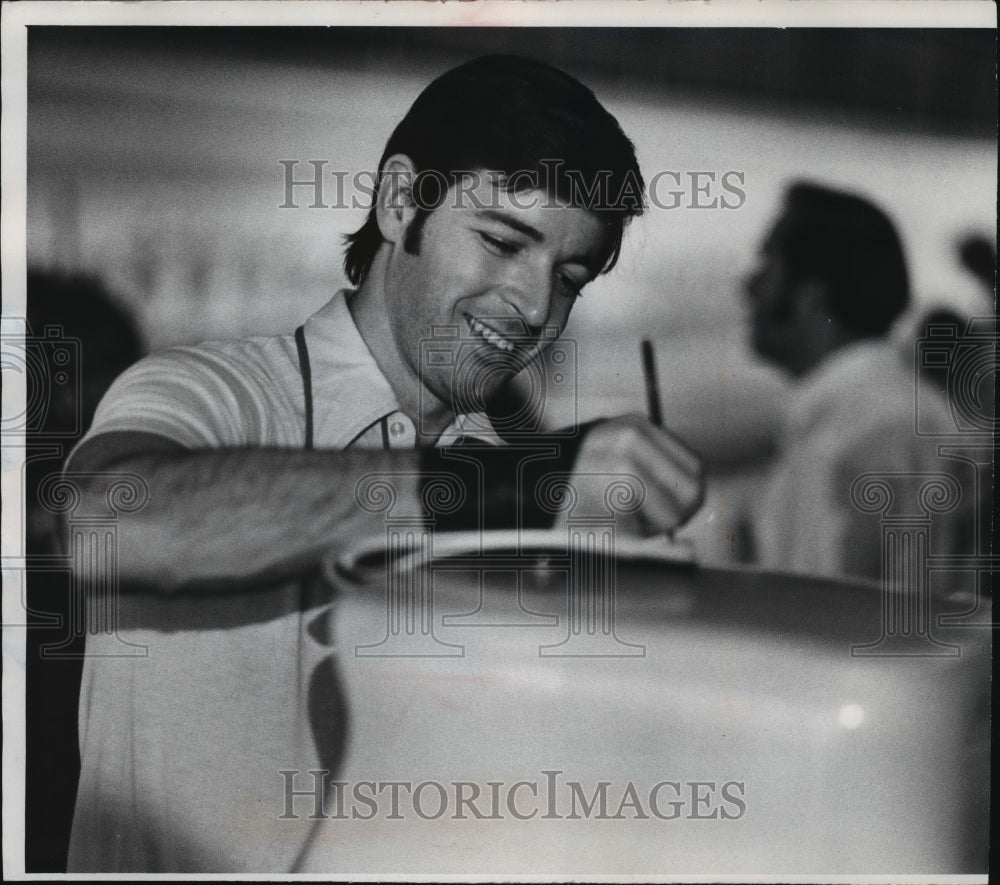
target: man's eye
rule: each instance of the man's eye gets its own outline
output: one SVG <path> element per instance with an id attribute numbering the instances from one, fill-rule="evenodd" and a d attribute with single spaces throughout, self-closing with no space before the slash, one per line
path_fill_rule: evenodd
<path id="1" fill-rule="evenodd" d="M 579 282 L 568 276 L 559 274 L 558 278 L 563 287 L 568 293 L 574 297 L 582 297 L 582 290 L 586 284 L 583 282 Z"/>
<path id="2" fill-rule="evenodd" d="M 480 232 L 479 234 L 484 243 L 492 250 L 503 255 L 514 255 L 518 250 L 518 245 L 502 239 Z"/>

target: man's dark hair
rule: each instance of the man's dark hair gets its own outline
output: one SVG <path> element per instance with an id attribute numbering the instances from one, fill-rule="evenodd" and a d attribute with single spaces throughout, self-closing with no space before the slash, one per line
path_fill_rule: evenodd
<path id="1" fill-rule="evenodd" d="M 771 246 L 783 257 L 790 284 L 814 280 L 826 284 L 831 314 L 849 331 L 861 337 L 883 336 L 909 303 L 909 280 L 902 245 L 894 224 L 882 210 L 864 198 L 806 182 L 795 182 L 787 191 L 784 211 L 771 235 Z"/>
<path id="2" fill-rule="evenodd" d="M 419 248 L 419 232 L 427 213 L 445 200 L 441 180 L 454 185 L 464 172 L 499 172 L 513 190 L 539 189 L 560 200 L 591 211 L 604 222 L 609 233 L 608 251 L 602 272 L 610 270 L 618 260 L 625 224 L 643 211 L 645 187 L 631 143 L 613 116 L 600 105 L 593 92 L 568 74 L 532 59 L 495 54 L 470 61 L 439 76 L 421 93 L 389 139 L 379 164 L 380 180 L 388 157 L 398 153 L 407 155 L 416 166 L 418 214 L 404 243 L 409 252 Z M 382 239 L 373 206 L 363 227 L 345 238 L 348 244 L 344 265 L 347 276 L 354 286 L 363 282 Z M 419 184 L 428 184 L 421 194 Z"/>

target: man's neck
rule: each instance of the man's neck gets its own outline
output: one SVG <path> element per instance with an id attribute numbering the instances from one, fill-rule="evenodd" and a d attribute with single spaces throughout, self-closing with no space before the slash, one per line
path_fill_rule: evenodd
<path id="1" fill-rule="evenodd" d="M 862 336 L 852 333 L 837 322 L 824 317 L 819 317 L 814 324 L 807 326 L 802 330 L 793 365 L 788 366 L 790 372 L 798 380 L 802 380 L 842 350 L 861 340 Z"/>
<path id="2" fill-rule="evenodd" d="M 348 297 L 348 307 L 360 335 L 380 370 L 392 389 L 401 410 L 413 421 L 417 431 L 418 443 L 422 445 L 433 444 L 454 418 L 454 413 L 427 389 L 421 390 L 419 376 L 400 358 L 385 309 L 381 291 L 373 282 L 370 274 L 356 291 Z"/>

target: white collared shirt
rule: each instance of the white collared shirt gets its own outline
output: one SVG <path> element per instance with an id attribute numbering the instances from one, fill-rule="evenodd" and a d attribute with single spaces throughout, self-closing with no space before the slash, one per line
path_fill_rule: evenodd
<path id="1" fill-rule="evenodd" d="M 878 579 L 882 554 L 879 515 L 861 510 L 851 497 L 852 483 L 868 473 L 894 474 L 917 485 L 934 474 L 949 473 L 948 461 L 939 457 L 935 438 L 917 433 L 914 366 L 884 340 L 858 342 L 833 353 L 797 387 L 787 414 L 781 449 L 759 501 L 755 532 L 760 563 L 770 569 L 832 576 L 855 575 Z M 935 548 L 954 552 L 963 541 L 971 490 L 967 490 L 961 508 L 934 519 Z M 922 417 L 941 433 L 949 432 L 947 410 L 943 400 L 928 390 Z"/>
<path id="2" fill-rule="evenodd" d="M 192 449 L 238 447 L 303 447 L 305 443 L 305 403 L 302 377 L 294 337 L 290 335 L 207 342 L 198 345 L 172 348 L 146 357 L 116 380 L 100 404 L 86 438 L 107 432 L 134 431 L 159 434 Z M 303 324 L 312 373 L 315 448 L 413 448 L 418 440 L 414 421 L 401 410 L 393 391 L 359 333 L 347 304 L 348 290 L 342 290 Z M 447 445 L 466 433 L 492 443 L 500 443 L 484 415 L 459 415 L 439 438 L 438 445 Z"/>
<path id="3" fill-rule="evenodd" d="M 234 591 L 223 587 L 169 595 L 114 587 L 116 630 L 88 633 L 81 691 L 80 726 L 81 772 L 69 857 L 72 872 L 292 872 L 315 831 L 307 813 L 294 820 L 280 818 L 285 789 L 281 771 L 297 772 L 294 789 L 308 788 L 310 772 L 329 767 L 349 723 L 336 673 L 331 589 L 318 580 L 292 580 Z M 116 430 L 156 433 L 191 449 L 261 447 L 303 448 L 306 440 L 305 394 L 294 335 L 178 347 L 146 358 L 117 380 L 100 405 L 87 438 Z M 342 291 L 304 324 L 311 365 L 315 448 L 413 447 L 418 436 L 412 420 L 405 415 L 353 322 Z M 482 439 L 483 421 L 472 416 L 457 419 L 437 441 L 445 445 L 469 430 Z M 204 531 L 211 532 L 216 513 L 205 513 Z"/>

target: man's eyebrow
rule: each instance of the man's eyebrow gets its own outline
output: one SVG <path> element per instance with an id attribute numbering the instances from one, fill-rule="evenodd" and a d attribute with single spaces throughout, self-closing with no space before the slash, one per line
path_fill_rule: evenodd
<path id="1" fill-rule="evenodd" d="M 499 209 L 480 208 L 475 210 L 476 215 L 501 223 L 527 236 L 536 242 L 544 242 L 544 234 L 536 228 L 522 221 L 505 210 Z M 593 279 L 599 275 L 604 262 L 595 262 L 592 256 L 584 254 L 570 257 L 563 263 L 578 263 L 585 267 Z"/>
<path id="2" fill-rule="evenodd" d="M 496 221 L 509 227 L 527 236 L 535 242 L 542 242 L 544 239 L 544 234 L 536 228 L 524 222 L 505 211 L 501 210 L 483 208 L 475 210 L 477 215 Z"/>

